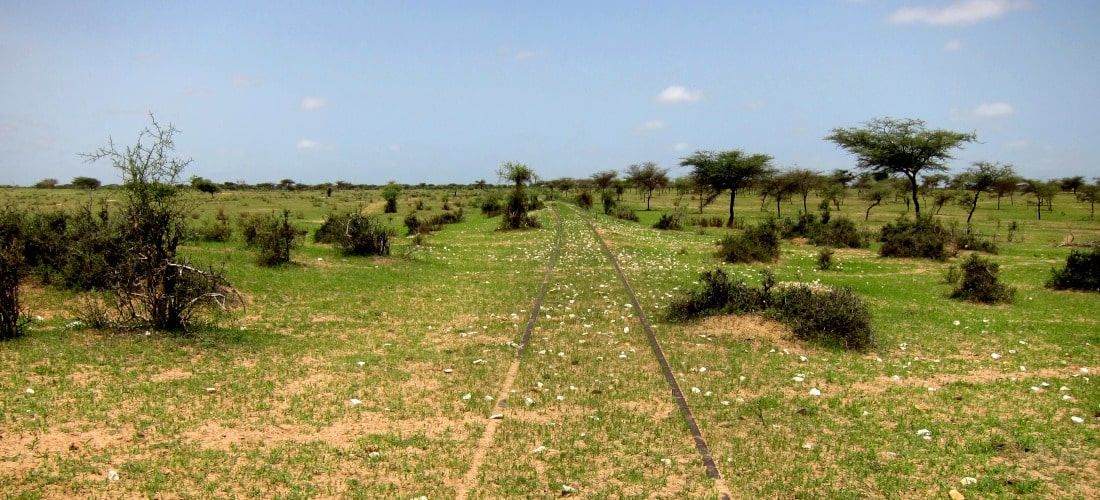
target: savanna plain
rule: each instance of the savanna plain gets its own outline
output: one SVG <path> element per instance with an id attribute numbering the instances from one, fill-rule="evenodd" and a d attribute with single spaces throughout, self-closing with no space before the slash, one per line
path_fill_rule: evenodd
<path id="1" fill-rule="evenodd" d="M 728 207 L 716 202 L 699 215 L 696 202 L 671 190 L 654 195 L 651 211 L 634 191 L 622 198 L 641 220 L 633 223 L 575 207 L 561 194 L 536 213 L 542 228 L 503 232 L 476 208 L 481 189 L 406 189 L 396 214 L 384 214 L 380 193 L 366 190 L 232 191 L 188 194 L 195 224 L 215 222 L 215 216 L 288 211 L 293 224 L 314 231 L 332 211 L 360 210 L 376 215 L 399 232 L 387 257 L 345 257 L 307 236 L 284 267 L 259 267 L 241 241 L 186 243 L 181 251 L 195 262 L 218 266 L 245 299 L 246 308 L 186 333 L 100 331 L 79 325 L 83 300 L 78 294 L 28 282 L 22 292 L 26 313 L 34 318 L 23 337 L 0 344 L 0 489 L 7 498 L 455 498 L 715 498 L 721 492 L 707 472 L 644 333 L 645 325 L 595 235 L 605 239 L 659 340 L 732 498 L 947 498 L 951 489 L 967 498 L 1100 498 L 1100 380 L 1100 294 L 1048 290 L 1043 284 L 1072 251 L 1061 243 L 1100 240 L 1089 206 L 1062 192 L 1041 215 L 1020 194 L 1010 201 L 983 197 L 974 215 L 975 231 L 997 244 L 1001 280 L 1017 290 L 1011 304 L 986 305 L 952 299 L 944 275 L 970 252 L 944 260 L 879 258 L 876 248 L 835 250 L 830 270 L 818 270 L 818 248 L 800 240 L 783 240 L 780 260 L 770 264 L 725 264 L 715 257 L 715 241 L 736 229 L 691 226 L 672 232 L 652 228 L 661 216 L 683 205 L 687 219 L 725 216 Z M 780 280 L 848 287 L 868 304 L 877 343 L 867 351 L 850 351 L 798 341 L 783 325 L 757 316 L 718 316 L 681 324 L 661 320 L 670 300 L 697 286 L 701 272 L 717 268 L 756 284 L 765 268 Z M 35 209 L 70 207 L 124 195 L 106 187 L 96 190 L 0 188 L 0 203 Z M 872 234 L 907 210 L 903 202 L 886 202 L 864 219 L 866 204 L 851 189 L 838 211 Z M 463 208 L 465 219 L 419 239 L 404 236 L 404 215 L 441 213 L 444 203 Z M 736 215 L 747 225 L 775 215 L 776 205 L 739 195 Z M 511 387 L 504 384 L 545 279 L 546 292 Z M 948 205 L 936 217 L 948 226 L 966 221 L 966 209 Z M 802 201 L 782 201 L 783 216 L 797 217 Z M 548 272 L 561 225 L 557 265 Z M 489 442 L 482 442 L 491 421 L 498 425 Z"/>

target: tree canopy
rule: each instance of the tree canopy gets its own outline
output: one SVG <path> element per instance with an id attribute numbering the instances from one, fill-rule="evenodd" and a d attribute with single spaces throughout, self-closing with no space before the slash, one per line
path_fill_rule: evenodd
<path id="1" fill-rule="evenodd" d="M 708 203 L 728 188 L 730 192 L 729 220 L 726 227 L 732 227 L 734 222 L 734 205 L 737 191 L 750 186 L 755 180 L 769 171 L 772 157 L 764 154 L 747 154 L 740 150 L 720 151 L 697 151 L 692 156 L 682 159 L 681 166 L 693 166 L 692 176 L 698 184 L 710 187 Z"/>
<path id="2" fill-rule="evenodd" d="M 978 161 L 973 163 L 971 167 L 956 177 L 959 184 L 966 190 L 971 192 L 972 196 L 967 196 L 967 203 L 969 211 L 967 219 L 967 227 L 969 233 L 972 216 L 976 209 L 981 193 L 989 191 L 1000 181 L 1012 178 L 1016 175 L 1012 166 L 998 163 L 983 161 Z"/>
<path id="3" fill-rule="evenodd" d="M 945 171 L 949 168 L 943 162 L 952 158 L 951 151 L 977 139 L 975 133 L 963 133 L 940 129 L 929 130 L 921 119 L 911 119 L 877 118 L 865 123 L 862 127 L 836 128 L 825 139 L 833 142 L 858 157 L 857 167 L 879 176 L 904 175 L 909 182 L 915 212 L 919 217 L 918 176 L 927 171 Z"/>
<path id="4" fill-rule="evenodd" d="M 629 183 L 645 193 L 646 197 L 647 206 L 646 210 L 650 210 L 650 201 L 654 190 L 668 186 L 670 181 L 667 175 L 668 169 L 659 168 L 655 162 L 644 162 L 640 164 L 633 164 L 628 167 L 626 173 L 626 179 Z"/>

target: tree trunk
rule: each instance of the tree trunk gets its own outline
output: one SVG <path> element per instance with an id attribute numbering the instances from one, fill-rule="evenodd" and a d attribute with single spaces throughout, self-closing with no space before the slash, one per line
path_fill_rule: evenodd
<path id="1" fill-rule="evenodd" d="M 732 228 L 734 225 L 734 205 L 735 201 L 736 189 L 731 188 L 731 193 L 729 211 L 729 219 L 727 223 L 727 228 Z"/>
<path id="2" fill-rule="evenodd" d="M 911 188 L 912 198 L 915 214 L 919 220 L 920 214 L 920 209 L 918 192 L 918 188 L 916 178 L 916 173 L 908 177 L 911 183 Z"/>

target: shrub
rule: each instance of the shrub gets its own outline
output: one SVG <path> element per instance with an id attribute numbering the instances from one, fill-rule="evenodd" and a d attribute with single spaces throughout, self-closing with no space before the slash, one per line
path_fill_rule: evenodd
<path id="1" fill-rule="evenodd" d="M 331 242 L 343 255 L 365 256 L 370 255 L 390 255 L 390 245 L 389 238 L 393 236 L 394 231 L 386 226 L 378 218 L 357 213 L 350 213 L 337 216 L 329 216 L 324 223 L 343 230 L 329 231 L 329 234 L 335 233 Z"/>
<path id="2" fill-rule="evenodd" d="M 903 216 L 893 223 L 883 226 L 881 232 L 882 247 L 879 254 L 884 257 L 895 257 L 908 258 L 912 257 L 945 260 L 948 256 L 945 248 L 948 238 L 948 233 L 939 222 L 926 215 L 913 220 Z"/>
<path id="3" fill-rule="evenodd" d="M 397 203 L 401 188 L 395 182 L 389 182 L 382 191 L 382 196 L 385 201 L 384 213 L 397 213 Z"/>
<path id="4" fill-rule="evenodd" d="M 829 247 L 821 247 L 817 255 L 817 269 L 822 270 L 828 270 L 832 268 L 832 258 L 834 254 L 834 250 Z"/>
<path id="5" fill-rule="evenodd" d="M 603 212 L 607 215 L 611 215 L 613 210 L 616 208 L 616 202 L 613 195 L 607 191 L 603 191 L 601 196 L 603 207 Z"/>
<path id="6" fill-rule="evenodd" d="M 682 209 L 678 209 L 670 214 L 665 213 L 661 215 L 660 219 L 654 224 L 654 228 L 661 230 L 678 230 L 682 229 L 682 225 L 681 221 L 684 215 Z"/>
<path id="7" fill-rule="evenodd" d="M 481 200 L 480 207 L 481 212 L 487 217 L 495 217 L 501 215 L 503 212 L 503 206 L 501 205 L 499 197 L 492 195 L 487 195 Z"/>
<path id="8" fill-rule="evenodd" d="M 232 237 L 233 231 L 231 226 L 224 222 L 206 222 L 196 227 L 193 232 L 193 237 L 199 241 L 214 242 L 224 242 L 229 241 Z"/>
<path id="9" fill-rule="evenodd" d="M 710 315 L 725 314 L 743 314 L 763 310 L 766 301 L 764 292 L 747 285 L 742 280 L 732 281 L 726 272 L 720 269 L 703 272 L 700 276 L 701 288 L 688 291 L 673 300 L 665 312 L 666 319 L 670 321 L 692 320 Z"/>
<path id="10" fill-rule="evenodd" d="M 22 237 L 24 221 L 22 212 L 17 211 L 13 208 L 0 209 L 0 340 L 12 339 L 22 335 L 28 319 L 23 313 L 19 295 L 20 284 L 26 272 L 23 256 L 23 244 Z"/>
<path id="11" fill-rule="evenodd" d="M 639 218 L 635 212 L 631 209 L 627 207 L 619 205 L 614 207 L 612 215 L 616 218 L 621 220 L 625 220 L 633 222 L 639 222 Z"/>
<path id="12" fill-rule="evenodd" d="M 798 339 L 838 346 L 847 349 L 864 350 L 875 345 L 875 338 L 871 325 L 871 316 L 865 304 L 847 288 L 820 288 L 802 284 L 795 286 L 781 287 L 770 295 L 769 308 L 764 315 L 780 321 L 790 327 Z"/>
<path id="13" fill-rule="evenodd" d="M 780 252 L 780 240 L 777 225 L 774 219 L 769 219 L 755 226 L 748 227 L 739 235 L 728 235 L 719 241 L 718 255 L 723 261 L 731 263 L 772 262 L 778 259 Z"/>
<path id="14" fill-rule="evenodd" d="M 981 303 L 1009 303 L 1014 300 L 1015 289 L 1000 282 L 998 278 L 999 265 L 988 260 L 981 258 L 976 254 L 972 254 L 961 264 L 962 278 L 952 293 L 950 297 Z"/>
<path id="15" fill-rule="evenodd" d="M 876 341 L 871 325 L 871 315 L 864 303 L 848 289 L 795 284 L 791 286 L 776 286 L 773 275 L 766 272 L 761 287 L 750 287 L 739 281 L 733 282 L 724 271 L 718 269 L 701 273 L 701 287 L 685 292 L 670 303 L 664 317 L 670 321 L 693 320 L 707 315 L 761 313 L 790 327 L 796 336 L 804 340 L 839 346 L 848 349 L 863 350 L 874 346 Z"/>
<path id="16" fill-rule="evenodd" d="M 810 243 L 816 245 L 836 247 L 859 248 L 864 248 L 868 246 L 868 240 L 852 220 L 846 217 L 841 216 L 834 218 L 829 218 L 827 222 L 822 223 L 813 231 L 807 235 Z"/>
<path id="17" fill-rule="evenodd" d="M 252 226 L 255 231 L 252 246 L 256 247 L 258 251 L 256 262 L 259 266 L 274 267 L 290 262 L 292 250 L 297 247 L 298 241 L 305 235 L 306 231 L 295 227 L 289 223 L 290 210 L 284 210 L 281 219 L 273 215 L 263 216 L 254 216 L 249 219 L 256 221 Z"/>
<path id="18" fill-rule="evenodd" d="M 528 212 L 542 206 L 536 195 L 529 198 L 521 191 L 514 191 L 508 197 L 506 206 L 503 211 L 503 219 L 500 228 L 506 230 L 541 227 L 537 217 L 531 216 Z"/>
<path id="19" fill-rule="evenodd" d="M 97 288 L 104 289 L 118 286 L 127 281 L 119 279 L 118 272 L 126 261 L 135 257 L 131 243 L 127 241 L 124 231 L 117 219 L 111 217 L 105 204 L 94 214 L 93 206 L 89 203 L 80 206 L 72 213 L 59 211 L 33 213 L 26 221 L 24 232 L 24 257 L 33 274 L 44 283 L 55 283 L 69 289 L 84 291 Z"/>
<path id="20" fill-rule="evenodd" d="M 1063 290 L 1069 289 L 1096 292 L 1100 292 L 1100 247 L 1095 247 L 1089 252 L 1072 250 L 1067 258 L 1065 267 L 1059 268 L 1052 268 L 1052 275 L 1045 285 L 1048 288 Z"/>
<path id="21" fill-rule="evenodd" d="M 581 208 L 585 210 L 591 210 L 594 201 L 591 193 L 587 190 L 583 190 L 576 196 L 575 201 L 577 205 Z"/>

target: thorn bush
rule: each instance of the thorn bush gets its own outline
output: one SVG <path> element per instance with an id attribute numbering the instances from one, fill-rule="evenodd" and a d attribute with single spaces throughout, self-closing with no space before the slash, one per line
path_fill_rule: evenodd
<path id="1" fill-rule="evenodd" d="M 26 273 L 26 268 L 23 256 L 23 213 L 13 208 L 0 209 L 0 341 L 22 336 L 26 324 L 29 320 L 23 313 L 20 301 L 20 284 Z"/>
<path id="2" fill-rule="evenodd" d="M 756 225 L 745 228 L 741 234 L 735 235 L 728 235 L 719 241 L 718 255 L 723 261 L 731 263 L 773 262 L 778 259 L 780 252 L 780 236 L 776 221 L 771 218 Z"/>
<path id="3" fill-rule="evenodd" d="M 949 237 L 948 233 L 938 221 L 929 216 L 923 216 L 914 220 L 903 216 L 893 223 L 884 225 L 881 230 L 880 237 L 882 244 L 879 255 L 883 257 L 918 258 L 926 258 L 943 261 L 949 256 L 945 248 Z"/>
<path id="4" fill-rule="evenodd" d="M 1091 251 L 1087 252 L 1076 250 L 1072 250 L 1066 260 L 1065 266 L 1060 268 L 1052 268 L 1050 277 L 1044 286 L 1048 288 L 1059 290 L 1077 290 L 1093 292 L 1100 292 L 1100 247 L 1094 247 Z"/>
<path id="5" fill-rule="evenodd" d="M 717 269 L 700 274 L 701 287 L 685 292 L 670 303 L 665 312 L 665 320 L 672 321 L 694 320 L 708 315 L 758 313 L 786 324 L 800 339 L 862 351 L 876 344 L 869 311 L 860 298 L 845 288 L 812 287 L 804 284 L 780 286 L 775 283 L 773 274 L 766 273 L 760 287 L 747 286 L 742 280 L 732 281 L 724 271 Z"/>
<path id="6" fill-rule="evenodd" d="M 1013 302 L 1015 295 L 1015 289 L 999 281 L 999 265 L 981 257 L 976 254 L 971 254 L 961 265 L 962 278 L 953 291 L 950 297 L 969 301 L 992 304 Z"/>

